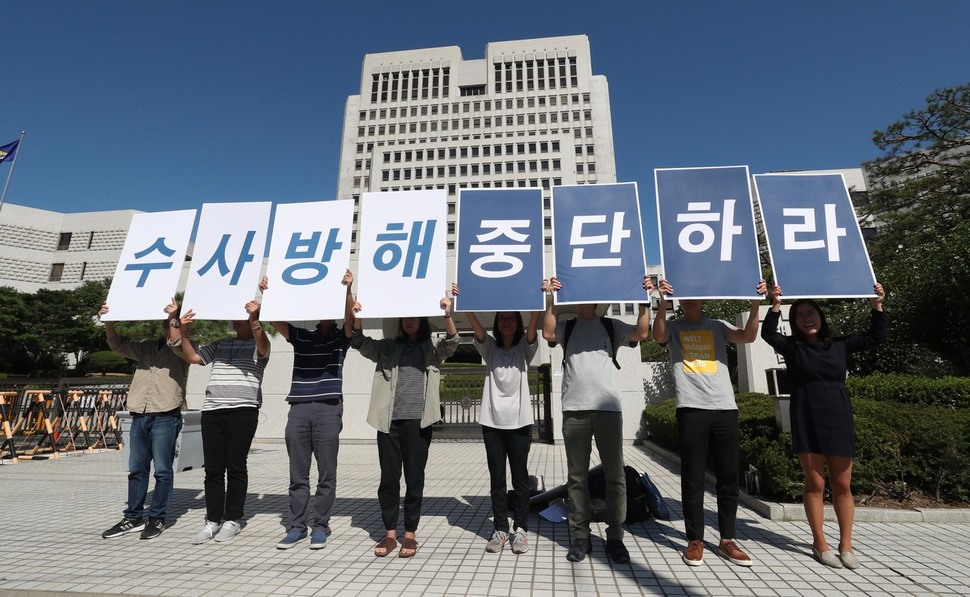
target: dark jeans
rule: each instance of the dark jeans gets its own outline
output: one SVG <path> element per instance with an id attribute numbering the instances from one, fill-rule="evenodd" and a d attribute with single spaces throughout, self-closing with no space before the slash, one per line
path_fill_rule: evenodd
<path id="1" fill-rule="evenodd" d="M 403 465 L 406 488 L 404 499 L 404 523 L 406 532 L 416 532 L 420 519 L 426 466 L 432 435 L 431 426 L 421 429 L 419 419 L 392 421 L 388 433 L 377 432 L 377 440 L 381 473 L 381 479 L 378 491 L 378 497 L 385 529 L 397 529 L 400 506 L 400 480 Z"/>
<path id="2" fill-rule="evenodd" d="M 604 516 L 607 527 L 607 539 L 623 540 L 624 531 L 622 527 L 626 517 L 626 481 L 624 466 L 621 412 L 587 410 L 583 411 L 563 411 L 563 437 L 568 469 L 569 525 L 573 539 L 589 539 L 590 533 L 591 509 L 588 478 L 592 441 L 594 436 L 606 479 L 606 500 Z"/>
<path id="3" fill-rule="evenodd" d="M 704 539 L 704 500 L 706 461 L 709 453 L 713 462 L 716 485 L 718 524 L 721 539 L 735 539 L 737 510 L 739 499 L 739 483 L 738 479 L 739 447 L 738 410 L 709 410 L 690 408 L 678 408 L 676 413 L 681 453 L 681 477 L 683 513 L 688 541 Z"/>
<path id="4" fill-rule="evenodd" d="M 528 530 L 527 524 L 529 509 L 530 487 L 527 464 L 531 441 L 531 425 L 516 429 L 498 429 L 482 425 L 482 430 L 490 478 L 490 492 L 492 504 L 494 528 L 499 531 L 509 532 L 508 510 L 508 493 L 506 481 L 506 461 L 508 461 L 515 493 L 514 516 L 513 527 Z"/>
<path id="5" fill-rule="evenodd" d="M 330 534 L 329 523 L 335 498 L 336 474 L 339 443 L 339 434 L 342 429 L 343 404 L 338 398 L 331 402 L 291 403 L 285 430 L 285 441 L 289 458 L 289 487 L 290 507 L 288 524 L 290 529 L 321 528 Z M 307 525 L 310 500 L 310 485 L 309 481 L 311 456 L 315 457 L 318 473 L 313 510 L 314 515 Z"/>
<path id="6" fill-rule="evenodd" d="M 206 519 L 215 522 L 226 520 L 240 521 L 243 517 L 248 481 L 247 459 L 258 421 L 258 410 L 254 408 L 234 408 L 204 411 L 201 416 L 201 427 L 203 444 L 205 475 L 204 485 L 206 506 Z"/>
<path id="7" fill-rule="evenodd" d="M 182 427 L 182 414 L 152 415 L 132 415 L 130 426 L 129 448 L 128 503 L 123 515 L 130 519 L 139 519 L 143 517 L 149 482 L 150 471 L 154 462 L 155 485 L 148 516 L 154 518 L 164 518 L 171 498 L 174 482 L 173 466 L 178 435 Z"/>

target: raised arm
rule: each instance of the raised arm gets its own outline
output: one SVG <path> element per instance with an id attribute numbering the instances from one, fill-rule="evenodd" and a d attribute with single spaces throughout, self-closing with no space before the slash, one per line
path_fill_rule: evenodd
<path id="1" fill-rule="evenodd" d="M 770 310 L 767 314 L 764 321 L 761 332 L 761 337 L 780 354 L 784 356 L 787 351 L 788 345 L 788 339 L 777 331 L 777 327 L 781 316 L 782 290 L 778 285 L 772 287 L 769 295 L 772 305 Z"/>
<path id="2" fill-rule="evenodd" d="M 869 299 L 872 309 L 870 328 L 866 333 L 848 337 L 846 340 L 846 347 L 849 352 L 853 352 L 865 349 L 879 344 L 886 340 L 886 319 L 883 309 L 882 303 L 885 293 L 881 284 L 874 284 L 875 297 Z"/>
<path id="3" fill-rule="evenodd" d="M 259 319 L 260 304 L 254 300 L 250 300 L 245 307 L 246 311 L 249 315 L 249 322 L 255 342 L 258 356 L 263 357 L 269 354 L 270 348 L 270 342 L 261 325 Z"/>
<path id="4" fill-rule="evenodd" d="M 646 293 L 647 303 L 640 303 L 637 322 L 634 330 L 631 334 L 629 340 L 631 344 L 645 340 L 649 337 L 650 329 L 650 319 L 649 321 L 650 310 L 649 305 L 650 295 L 654 290 L 651 279 L 645 275 L 643 279 L 642 285 Z"/>
<path id="5" fill-rule="evenodd" d="M 120 339 L 114 327 L 113 322 L 109 321 L 102 322 L 105 330 L 106 342 L 111 350 L 117 350 L 120 344 Z M 107 303 L 104 303 L 98 311 L 98 316 L 99 318 L 110 311 Z"/>
<path id="6" fill-rule="evenodd" d="M 485 340 L 486 331 L 473 312 L 466 312 L 465 315 L 474 332 L 476 341 L 482 344 Z M 452 295 L 456 298 L 459 294 L 459 288 L 457 283 L 453 282 L 452 287 Z"/>
<path id="7" fill-rule="evenodd" d="M 190 330 L 195 314 L 191 309 L 181 315 L 178 328 L 170 325 L 170 334 L 169 345 L 172 347 L 181 346 L 181 357 L 188 363 L 201 365 L 203 362 L 190 339 Z"/>
<path id="8" fill-rule="evenodd" d="M 745 327 L 741 329 L 735 329 L 728 332 L 726 340 L 734 344 L 744 344 L 753 342 L 757 338 L 760 312 L 760 306 L 763 299 L 752 300 L 747 321 Z M 767 294 L 767 287 L 766 282 L 763 278 L 756 287 L 756 291 L 763 297 Z"/>
<path id="9" fill-rule="evenodd" d="M 527 344 L 532 345 L 538 340 L 538 323 L 543 313 L 539 311 L 534 312 L 531 312 L 529 321 L 526 330 L 525 339 L 526 337 Z"/>
<path id="10" fill-rule="evenodd" d="M 355 327 L 356 312 L 355 308 L 356 302 L 352 290 L 352 286 L 354 277 L 351 271 L 347 269 L 342 279 L 341 283 L 345 285 L 347 290 L 346 294 L 344 328 L 344 333 L 347 338 L 352 338 Z"/>
<path id="11" fill-rule="evenodd" d="M 654 320 L 653 331 L 653 338 L 657 343 L 664 344 L 668 342 L 669 338 L 666 322 L 666 297 L 673 294 L 673 288 L 665 278 L 658 281 L 660 299 L 657 312 Z"/>
<path id="12" fill-rule="evenodd" d="M 288 322 L 270 321 L 269 323 L 285 340 L 289 340 L 289 336 L 290 328 Z M 258 288 L 261 293 L 265 293 L 268 288 L 268 276 L 263 276 L 259 283 Z"/>
<path id="13" fill-rule="evenodd" d="M 542 290 L 548 295 L 547 298 L 546 310 L 543 316 L 542 327 L 542 337 L 548 342 L 556 342 L 556 316 L 554 312 L 554 306 L 553 293 L 562 288 L 561 284 L 555 276 L 547 280 L 543 280 L 542 285 Z"/>
<path id="14" fill-rule="evenodd" d="M 447 294 L 440 299 L 439 306 L 444 310 L 443 317 L 445 320 L 445 329 L 447 336 L 451 337 L 457 335 L 457 329 L 453 319 L 451 310 L 452 304 L 451 298 Z"/>

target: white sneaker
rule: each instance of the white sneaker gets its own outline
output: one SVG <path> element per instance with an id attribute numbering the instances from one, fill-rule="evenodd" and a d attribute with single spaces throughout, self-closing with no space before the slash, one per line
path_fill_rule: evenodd
<path id="1" fill-rule="evenodd" d="M 241 526 L 238 521 L 225 521 L 213 539 L 217 542 L 224 542 L 229 540 L 236 536 L 240 532 Z"/>
<path id="2" fill-rule="evenodd" d="M 207 542 L 215 537 L 220 530 L 220 523 L 206 520 L 204 528 L 193 536 L 191 541 L 193 545 L 198 545 Z"/>

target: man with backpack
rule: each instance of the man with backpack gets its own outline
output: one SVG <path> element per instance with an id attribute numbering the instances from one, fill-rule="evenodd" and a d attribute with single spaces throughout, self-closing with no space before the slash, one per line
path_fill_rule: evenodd
<path id="1" fill-rule="evenodd" d="M 543 320 L 543 338 L 549 342 L 563 344 L 563 379 L 562 384 L 563 436 L 567 459 L 568 483 L 569 525 L 572 539 L 566 559 L 573 562 L 582 561 L 593 550 L 590 535 L 591 508 L 588 483 L 589 463 L 594 437 L 606 477 L 606 507 L 604 516 L 607 526 L 606 552 L 615 563 L 630 562 L 630 555 L 623 543 L 623 525 L 626 514 L 626 479 L 624 470 L 621 398 L 616 370 L 620 368 L 615 356 L 620 346 L 635 347 L 649 335 L 649 309 L 647 304 L 640 304 L 636 326 L 611 318 L 597 317 L 595 304 L 578 305 L 576 320 L 558 322 L 550 299 Z M 551 294 L 561 289 L 562 285 L 556 277 L 543 281 L 543 291 Z M 648 297 L 654 288 L 646 275 L 642 283 Z"/>

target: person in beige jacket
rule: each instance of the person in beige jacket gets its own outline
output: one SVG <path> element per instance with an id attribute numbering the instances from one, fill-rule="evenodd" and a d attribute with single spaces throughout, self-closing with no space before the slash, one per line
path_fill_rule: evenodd
<path id="1" fill-rule="evenodd" d="M 397 547 L 397 531 L 400 506 L 400 480 L 403 468 L 406 486 L 404 501 L 404 533 L 398 557 L 411 558 L 417 551 L 416 531 L 420 520 L 426 463 L 432 436 L 432 425 L 441 418 L 439 388 L 440 375 L 439 364 L 456 351 L 460 340 L 451 315 L 451 299 L 446 296 L 440 300 L 447 335 L 435 342 L 431 338 L 428 317 L 409 317 L 399 319 L 397 337 L 375 340 L 361 333 L 361 317 L 357 316 L 351 347 L 376 364 L 367 422 L 376 429 L 381 475 L 378 496 L 386 533 L 374 548 L 374 555 L 384 558 Z M 358 303 L 354 311 L 361 311 Z"/>

